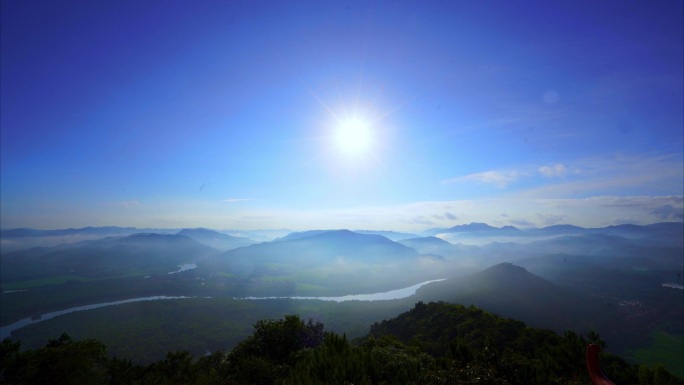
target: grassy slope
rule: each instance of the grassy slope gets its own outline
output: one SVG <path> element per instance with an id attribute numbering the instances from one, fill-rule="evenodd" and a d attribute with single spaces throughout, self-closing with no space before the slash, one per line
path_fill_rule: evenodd
<path id="1" fill-rule="evenodd" d="M 674 334 L 661 330 L 655 330 L 651 333 L 652 343 L 649 347 L 636 350 L 628 354 L 627 358 L 633 361 L 651 366 L 657 363 L 662 363 L 672 373 L 680 377 L 684 378 L 684 366 L 681 365 L 684 360 L 684 335 L 678 334 Z"/>

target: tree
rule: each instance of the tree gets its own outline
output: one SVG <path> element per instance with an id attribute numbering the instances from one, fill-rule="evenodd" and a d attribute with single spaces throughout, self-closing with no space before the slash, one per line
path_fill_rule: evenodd
<path id="1" fill-rule="evenodd" d="M 283 320 L 264 320 L 257 322 L 254 326 L 255 330 L 253 334 L 240 344 L 228 355 L 227 362 L 229 366 L 230 377 L 241 383 L 268 384 L 276 383 L 276 379 L 285 377 L 295 362 L 295 353 L 301 350 L 313 348 L 320 345 L 323 340 L 323 324 L 310 319 L 306 324 L 298 315 L 288 315 Z"/>
<path id="2" fill-rule="evenodd" d="M 18 344 L 13 344 L 7 340 L 3 341 L 3 381 L 12 384 L 63 384 L 67 385 L 88 384 L 106 384 L 108 380 L 107 368 L 108 362 L 105 345 L 98 341 L 92 340 L 73 341 L 67 334 L 63 334 L 56 340 L 50 340 L 46 346 L 40 349 L 17 353 Z"/>

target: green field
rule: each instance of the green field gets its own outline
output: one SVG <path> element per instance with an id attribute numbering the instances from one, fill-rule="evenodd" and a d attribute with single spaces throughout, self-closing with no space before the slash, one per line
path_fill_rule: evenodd
<path id="1" fill-rule="evenodd" d="M 123 274 L 94 278 L 90 278 L 74 275 L 63 275 L 43 278 L 10 282 L 6 282 L 2 284 L 3 290 L 20 290 L 55 285 L 60 285 L 69 282 L 87 282 L 104 280 L 114 278 L 141 277 L 147 274 L 147 273 L 138 269 L 131 269 L 127 273 Z"/>
<path id="2" fill-rule="evenodd" d="M 92 279 L 85 278 L 80 276 L 70 275 L 62 275 L 64 276 L 59 276 L 37 279 L 12 282 L 3 284 L 3 290 L 19 290 L 52 285 L 57 285 L 65 283 L 69 281 L 81 281 L 79 282 L 91 281 Z"/>
<path id="3" fill-rule="evenodd" d="M 664 364 L 668 371 L 680 377 L 684 378 L 684 367 L 681 362 L 684 362 L 684 335 L 670 333 L 658 329 L 651 333 L 652 340 L 652 344 L 647 348 L 634 351 L 629 354 L 628 358 L 636 362 L 652 366 L 658 363 Z"/>

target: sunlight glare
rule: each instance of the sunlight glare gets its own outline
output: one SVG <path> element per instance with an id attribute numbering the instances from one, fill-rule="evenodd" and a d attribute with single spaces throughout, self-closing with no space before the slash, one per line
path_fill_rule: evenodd
<path id="1" fill-rule="evenodd" d="M 359 119 L 351 119 L 339 124 L 336 131 L 336 141 L 341 150 L 347 153 L 360 153 L 366 151 L 370 146 L 372 142 L 372 134 L 369 124 Z"/>

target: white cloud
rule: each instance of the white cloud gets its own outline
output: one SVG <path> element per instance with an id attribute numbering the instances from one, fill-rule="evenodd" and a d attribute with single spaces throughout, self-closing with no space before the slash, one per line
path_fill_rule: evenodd
<path id="1" fill-rule="evenodd" d="M 141 204 L 134 210 L 111 210 L 121 215 L 102 217 L 101 209 L 76 207 L 69 212 L 77 212 L 78 222 L 52 224 L 48 215 L 54 211 L 37 210 L 35 216 L 30 219 L 46 227 L 55 228 L 111 225 L 145 227 L 207 227 L 219 229 L 231 228 L 249 230 L 269 228 L 288 228 L 294 230 L 356 228 L 418 232 L 434 227 L 447 227 L 474 222 L 484 222 L 497 227 L 508 225 L 527 225 L 539 227 L 562 223 L 586 227 L 601 227 L 617 223 L 637 223 L 646 224 L 673 220 L 684 221 L 684 195 L 654 195 L 626 196 L 610 195 L 581 198 L 542 197 L 518 195 L 495 199 L 479 199 L 419 202 L 384 206 L 365 206 L 324 209 L 317 208 L 299 209 L 286 209 L 246 208 L 252 205 L 228 205 L 220 201 L 207 201 L 152 203 Z M 10 214 L 3 213 L 2 220 L 7 222 L 6 227 L 38 227 L 30 223 L 20 222 Z M 123 205 L 136 205 L 135 201 L 125 201 Z M 457 213 L 458 219 L 454 221 L 452 213 Z"/>
<path id="2" fill-rule="evenodd" d="M 526 227 L 534 227 L 535 225 L 534 223 L 527 220 L 521 219 L 512 219 L 514 220 L 510 220 L 510 223 L 515 226 L 517 227 L 521 227 L 525 228 Z"/>
<path id="3" fill-rule="evenodd" d="M 550 214 L 544 214 L 536 213 L 536 218 L 538 218 L 537 224 L 538 223 L 540 223 L 545 226 L 549 226 L 564 223 L 566 222 L 566 216 L 564 215 Z"/>
<path id="4" fill-rule="evenodd" d="M 684 209 L 680 208 L 679 209 L 675 208 L 671 205 L 667 204 L 660 207 L 656 208 L 651 211 L 651 214 L 658 216 L 661 220 L 666 221 L 684 221 Z"/>
<path id="5" fill-rule="evenodd" d="M 553 166 L 545 166 L 538 169 L 539 173 L 548 178 L 548 182 L 516 192 L 519 197 L 533 198 L 583 197 L 609 195 L 615 196 L 626 195 L 651 195 L 655 196 L 671 194 L 681 194 L 683 190 L 682 177 L 684 170 L 681 154 L 660 154 L 656 155 L 646 154 L 612 154 L 572 160 L 578 167 L 572 167 L 560 163 Z M 554 177 L 566 176 L 571 174 L 578 174 L 572 178 L 556 180 Z"/>
<path id="6" fill-rule="evenodd" d="M 538 170 L 543 176 L 548 177 L 553 177 L 565 175 L 568 171 L 568 169 L 565 165 L 561 164 L 555 164 L 557 165 L 549 166 L 544 166 L 539 168 Z"/>
<path id="7" fill-rule="evenodd" d="M 458 218 L 457 216 L 449 212 L 445 212 L 444 214 L 434 214 L 433 217 L 440 220 L 448 219 L 449 220 L 457 220 Z"/>
<path id="8" fill-rule="evenodd" d="M 424 216 L 416 216 L 408 221 L 408 223 L 420 225 L 428 225 L 432 226 L 436 223 Z"/>
<path id="9" fill-rule="evenodd" d="M 465 176 L 457 177 L 448 179 L 442 182 L 445 183 L 452 183 L 475 182 L 491 184 L 499 188 L 505 188 L 510 183 L 518 179 L 521 174 L 514 171 L 513 172 L 493 171 L 486 171 L 486 172 L 470 174 Z"/>
<path id="10" fill-rule="evenodd" d="M 617 221 L 648 224 L 670 220 L 682 220 L 680 214 L 684 209 L 684 197 L 678 196 L 598 196 L 586 198 L 562 198 L 552 199 L 528 197 L 496 199 L 418 202 L 391 206 L 371 206 L 322 210 L 318 209 L 300 210 L 251 210 L 234 213 L 225 213 L 220 217 L 210 219 L 224 223 L 217 228 L 289 228 L 295 230 L 317 229 L 362 228 L 380 230 L 411 231 L 421 231 L 434 227 L 446 227 L 474 222 L 484 222 L 497 227 L 508 225 L 545 227 L 549 225 L 564 223 L 586 227 L 601 227 L 613 224 Z M 447 217 L 444 212 L 459 213 L 457 222 Z"/>

